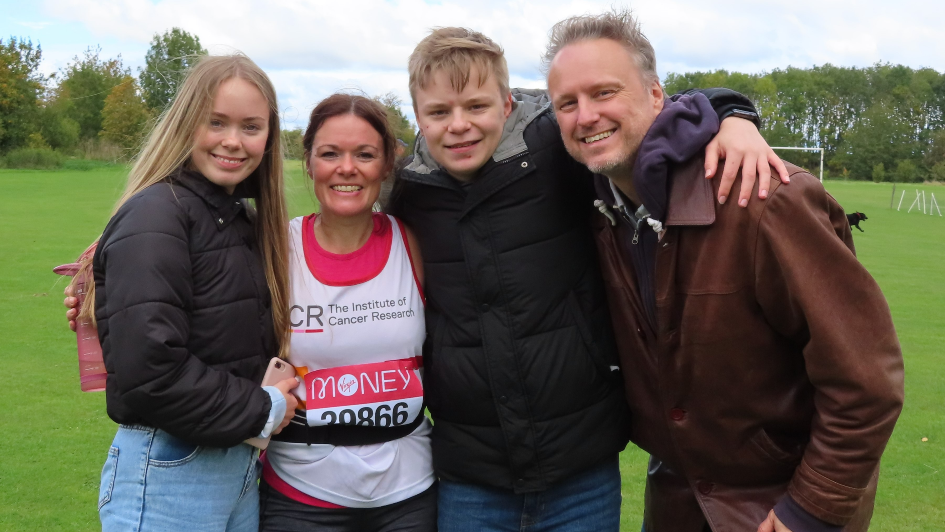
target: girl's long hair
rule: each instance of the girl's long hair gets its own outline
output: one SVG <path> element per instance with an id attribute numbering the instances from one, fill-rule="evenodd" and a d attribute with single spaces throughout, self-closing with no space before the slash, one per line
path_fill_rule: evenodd
<path id="1" fill-rule="evenodd" d="M 135 160 L 128 176 L 125 189 L 113 211 L 113 215 L 133 196 L 148 187 L 162 181 L 189 162 L 197 129 L 208 121 L 213 107 L 213 98 L 222 82 L 235 78 L 242 79 L 254 85 L 265 98 L 269 106 L 269 131 L 265 153 L 258 167 L 246 180 L 257 210 L 255 230 L 272 299 L 273 321 L 281 352 L 286 350 L 289 330 L 289 295 L 287 262 L 288 248 L 288 228 L 283 179 L 283 158 L 279 112 L 275 90 L 267 75 L 244 54 L 203 57 L 189 72 L 170 106 L 162 113 Z M 79 317 L 94 321 L 94 283 L 90 283 Z M 75 278 L 85 275 L 91 280 L 91 256 L 81 262 L 81 269 Z"/>

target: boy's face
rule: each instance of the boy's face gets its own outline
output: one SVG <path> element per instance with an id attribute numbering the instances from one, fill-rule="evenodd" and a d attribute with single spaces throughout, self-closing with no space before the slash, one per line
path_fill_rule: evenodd
<path id="1" fill-rule="evenodd" d="M 432 157 L 453 177 L 465 181 L 471 180 L 493 154 L 499 145 L 505 123 L 512 109 L 511 94 L 502 94 L 494 76 L 490 75 L 483 85 L 478 87 L 479 71 L 475 66 L 470 73 L 469 82 L 461 92 L 452 88 L 447 72 L 441 70 L 436 72 L 426 88 L 418 88 L 415 92 L 415 110 L 418 124 L 425 138 Z"/>

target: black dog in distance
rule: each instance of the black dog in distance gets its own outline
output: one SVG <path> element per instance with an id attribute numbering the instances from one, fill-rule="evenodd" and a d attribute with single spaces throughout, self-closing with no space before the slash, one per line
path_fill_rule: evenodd
<path id="1" fill-rule="evenodd" d="M 855 227 L 862 232 L 866 232 L 861 228 L 860 229 L 859 222 L 862 220 L 866 220 L 869 218 L 863 213 L 858 211 L 853 213 L 846 215 L 851 227 Z"/>

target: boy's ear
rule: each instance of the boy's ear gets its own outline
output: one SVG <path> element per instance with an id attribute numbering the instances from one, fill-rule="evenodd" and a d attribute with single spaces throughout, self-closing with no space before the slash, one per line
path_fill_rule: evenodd
<path id="1" fill-rule="evenodd" d="M 509 92 L 506 97 L 504 104 L 504 118 L 508 118 L 512 110 L 513 104 L 511 92 Z"/>

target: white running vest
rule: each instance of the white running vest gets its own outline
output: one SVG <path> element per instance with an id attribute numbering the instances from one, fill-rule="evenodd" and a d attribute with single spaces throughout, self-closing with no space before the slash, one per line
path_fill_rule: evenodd
<path id="1" fill-rule="evenodd" d="M 292 327 L 289 360 L 296 368 L 306 368 L 305 382 L 295 392 L 305 399 L 306 420 L 311 427 L 332 424 L 387 426 L 408 424 L 422 414 L 421 349 L 425 334 L 423 302 L 413 272 L 405 238 L 396 219 L 389 217 L 393 234 L 389 258 L 380 273 L 367 281 L 349 286 L 329 286 L 317 280 L 307 265 L 303 240 L 303 217 L 290 221 L 290 320 Z M 269 463 L 280 479 L 309 496 L 346 507 L 371 508 L 399 502 L 427 490 L 434 482 L 429 435 L 432 429 L 426 419 L 411 435 L 389 442 L 358 446 L 309 445 L 272 440 L 267 453 Z"/>

